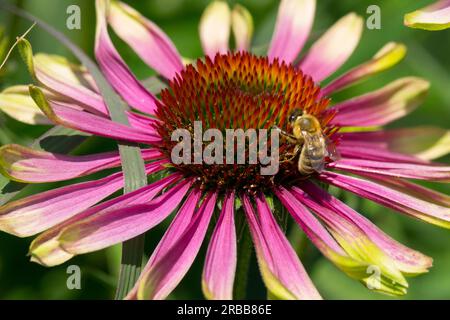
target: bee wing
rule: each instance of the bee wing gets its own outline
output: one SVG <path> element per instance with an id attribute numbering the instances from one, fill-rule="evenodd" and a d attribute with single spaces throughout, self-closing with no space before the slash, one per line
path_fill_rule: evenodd
<path id="1" fill-rule="evenodd" d="M 327 155 L 326 142 L 325 137 L 321 134 L 311 134 L 304 131 L 303 136 L 305 142 L 303 148 L 305 148 L 305 152 L 308 159 L 310 160 L 311 166 L 315 171 L 319 172 L 323 171 L 325 163 L 325 158 Z"/>
<path id="2" fill-rule="evenodd" d="M 327 137 L 324 139 L 326 140 L 326 144 L 327 156 L 330 160 L 335 161 L 341 159 L 341 156 L 339 151 L 337 150 L 336 145 L 336 144 Z"/>

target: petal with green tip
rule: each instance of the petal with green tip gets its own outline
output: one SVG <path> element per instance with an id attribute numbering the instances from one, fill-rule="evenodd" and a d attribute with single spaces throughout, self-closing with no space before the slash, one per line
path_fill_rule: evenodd
<path id="1" fill-rule="evenodd" d="M 9 178 L 16 181 L 32 183 L 52 182 L 66 180 L 91 174 L 105 169 L 117 167 L 121 165 L 121 160 L 118 152 L 110 152 L 93 155 L 79 156 L 71 156 L 36 150 L 18 145 L 5 145 L 0 148 L 0 170 Z M 162 157 L 161 153 L 152 149 L 142 150 L 142 156 L 146 161 Z"/>
<path id="2" fill-rule="evenodd" d="M 321 94 L 325 96 L 332 94 L 347 87 L 355 84 L 379 73 L 392 67 L 402 60 L 405 57 L 407 49 L 405 45 L 397 43 L 391 42 L 385 45 L 372 59 L 354 68 L 332 82 L 324 88 L 322 89 Z"/>
<path id="3" fill-rule="evenodd" d="M 405 77 L 397 80 L 376 91 L 342 102 L 330 108 L 330 112 L 336 112 L 336 116 L 329 122 L 334 125 L 350 127 L 355 126 L 368 127 L 385 125 L 408 114 L 417 108 L 424 100 L 428 92 L 430 86 L 429 82 L 420 78 L 412 77 Z"/>
<path id="4" fill-rule="evenodd" d="M 445 29 L 450 28 L 450 0 L 440 0 L 431 5 L 413 12 L 409 13 L 404 16 L 404 24 L 409 27 L 414 28 L 427 30 L 434 31 L 444 30 Z"/>
<path id="5" fill-rule="evenodd" d="M 354 13 L 350 13 L 339 20 L 323 35 L 314 43 L 306 55 L 299 64 L 299 68 L 305 73 L 311 76 L 317 82 L 324 80 L 344 64 L 356 48 L 362 35 L 363 27 L 363 19 Z"/>
<path id="6" fill-rule="evenodd" d="M 9 116 L 19 121 L 27 124 L 36 125 L 48 125 L 52 123 L 44 114 L 29 95 L 27 86 L 15 86 L 6 89 L 0 93 L 0 110 L 7 114 Z"/>

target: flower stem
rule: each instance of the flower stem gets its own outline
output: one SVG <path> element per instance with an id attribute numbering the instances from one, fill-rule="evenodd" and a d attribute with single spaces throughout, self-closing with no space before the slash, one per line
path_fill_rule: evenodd
<path id="1" fill-rule="evenodd" d="M 235 280 L 234 289 L 234 299 L 238 300 L 242 300 L 246 298 L 247 285 L 248 275 L 251 257 L 252 250 L 252 246 L 251 237 L 247 225 L 245 225 L 243 231 L 241 238 L 238 242 L 238 256 Z"/>
<path id="2" fill-rule="evenodd" d="M 119 300 L 124 298 L 127 294 L 133 287 L 137 280 L 141 272 L 142 266 L 142 261 L 144 249 L 145 234 L 142 235 L 127 241 L 122 244 L 122 252 L 121 265 L 118 283 L 118 286 L 116 292 L 115 299 Z"/>

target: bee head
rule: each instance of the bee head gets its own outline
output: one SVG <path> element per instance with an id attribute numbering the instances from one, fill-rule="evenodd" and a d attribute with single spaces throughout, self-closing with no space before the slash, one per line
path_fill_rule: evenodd
<path id="1" fill-rule="evenodd" d="M 290 115 L 288 120 L 291 126 L 295 123 L 297 119 L 303 115 L 303 111 L 300 109 L 295 109 Z"/>

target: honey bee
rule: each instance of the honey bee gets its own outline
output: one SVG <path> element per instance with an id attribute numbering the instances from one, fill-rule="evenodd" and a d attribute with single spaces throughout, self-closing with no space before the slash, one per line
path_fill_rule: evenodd
<path id="1" fill-rule="evenodd" d="M 330 149 L 334 146 L 327 141 L 327 137 L 323 133 L 319 120 L 315 116 L 305 113 L 300 109 L 295 109 L 288 118 L 289 124 L 292 128 L 292 134 L 286 132 L 277 127 L 274 128 L 279 131 L 281 135 L 285 137 L 289 143 L 296 145 L 291 157 L 288 161 L 292 160 L 300 153 L 298 161 L 298 171 L 303 175 L 309 175 L 315 172 L 320 172 L 324 169 L 325 163 L 325 159 L 328 157 L 336 159 L 337 155 L 336 151 Z"/>

